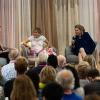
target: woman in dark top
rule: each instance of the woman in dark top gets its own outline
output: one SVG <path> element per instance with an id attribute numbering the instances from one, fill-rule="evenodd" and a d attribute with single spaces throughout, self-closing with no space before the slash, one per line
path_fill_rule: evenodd
<path id="1" fill-rule="evenodd" d="M 84 57 L 88 54 L 92 54 L 94 50 L 96 45 L 90 36 L 88 32 L 85 32 L 85 30 L 83 26 L 81 25 L 75 25 L 75 35 L 72 40 L 72 44 L 76 47 L 73 49 L 74 54 L 77 55 L 78 55 L 79 61 L 79 62 L 83 61 L 81 60 L 85 58 Z"/>
<path id="2" fill-rule="evenodd" d="M 0 44 L 0 57 L 6 58 L 7 59 L 7 63 L 9 63 L 8 52 L 9 54 L 9 49 L 6 49 L 6 51 L 3 47 L 1 41 Z M 2 30 L 1 25 L 0 28 L 0 35 L 1 37 Z"/>

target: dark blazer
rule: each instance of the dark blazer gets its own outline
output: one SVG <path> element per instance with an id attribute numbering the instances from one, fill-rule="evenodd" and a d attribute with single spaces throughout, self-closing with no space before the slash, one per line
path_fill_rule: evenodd
<path id="1" fill-rule="evenodd" d="M 88 54 L 92 54 L 94 50 L 96 45 L 90 36 L 88 32 L 84 32 L 82 36 L 81 37 L 77 36 L 75 36 L 74 41 L 75 39 L 74 46 L 75 44 L 75 49 L 73 50 L 75 55 L 78 55 L 79 51 L 80 48 L 84 48 L 84 49 L 87 55 Z"/>

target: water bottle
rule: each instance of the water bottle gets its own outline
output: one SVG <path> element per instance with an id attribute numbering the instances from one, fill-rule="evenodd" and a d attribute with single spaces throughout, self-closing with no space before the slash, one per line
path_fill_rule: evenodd
<path id="1" fill-rule="evenodd" d="M 33 56 L 35 59 L 37 56 L 37 54 L 35 50 Z"/>

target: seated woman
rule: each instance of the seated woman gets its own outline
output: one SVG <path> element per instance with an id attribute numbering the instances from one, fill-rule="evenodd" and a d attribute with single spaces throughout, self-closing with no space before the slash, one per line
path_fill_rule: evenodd
<path id="1" fill-rule="evenodd" d="M 32 56 L 35 51 L 37 54 L 41 52 L 43 49 L 43 42 L 47 43 L 47 47 L 49 47 L 49 43 L 47 39 L 42 35 L 41 34 L 41 29 L 37 27 L 35 29 L 34 27 L 33 34 L 33 35 L 28 38 L 28 39 L 23 42 L 23 44 L 29 48 L 30 49 L 30 53 Z M 32 47 L 30 47 L 26 44 L 29 42 L 31 42 Z"/>
<path id="2" fill-rule="evenodd" d="M 8 52 L 9 54 L 9 49 L 6 49 L 6 51 L 3 47 L 1 41 L 0 44 L 0 57 L 6 58 L 7 59 L 7 63 L 9 63 Z M 1 25 L 0 28 L 0 35 L 1 37 L 2 30 Z"/>
<path id="3" fill-rule="evenodd" d="M 83 26 L 81 25 L 75 25 L 75 35 L 72 40 L 72 44 L 76 47 L 73 49 L 74 54 L 77 55 L 78 55 L 79 61 L 80 62 L 84 59 L 87 54 L 92 54 L 94 50 L 96 45 L 90 36 L 88 32 L 85 32 L 85 30 Z"/>

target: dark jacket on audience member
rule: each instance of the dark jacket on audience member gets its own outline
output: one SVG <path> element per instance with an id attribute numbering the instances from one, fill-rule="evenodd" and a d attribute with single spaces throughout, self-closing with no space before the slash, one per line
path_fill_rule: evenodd
<path id="1" fill-rule="evenodd" d="M 46 63 L 42 64 L 40 64 L 36 67 L 33 68 L 33 70 L 35 70 L 39 75 L 41 71 L 46 65 Z"/>
<path id="2" fill-rule="evenodd" d="M 9 99 L 10 100 L 10 96 L 13 88 L 13 84 L 15 79 L 16 78 L 12 79 L 6 82 L 6 83 L 4 87 L 4 91 L 5 97 L 8 97 Z"/>

